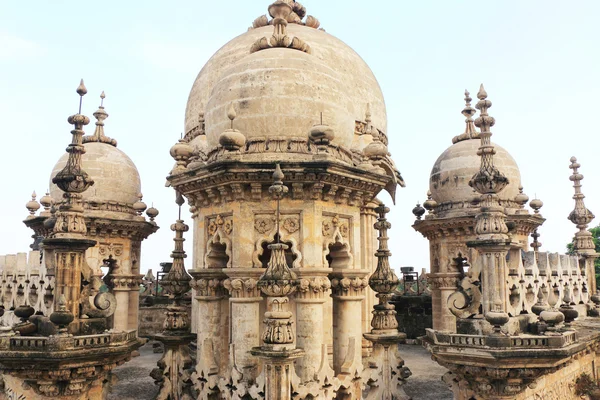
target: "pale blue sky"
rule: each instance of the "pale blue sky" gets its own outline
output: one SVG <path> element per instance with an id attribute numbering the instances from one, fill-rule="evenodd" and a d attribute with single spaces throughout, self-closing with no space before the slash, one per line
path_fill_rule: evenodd
<path id="1" fill-rule="evenodd" d="M 466 87 L 474 94 L 482 81 L 494 105 L 489 113 L 497 119 L 493 139 L 509 151 L 520 165 L 524 190 L 532 199 L 535 193 L 546 203 L 541 213 L 548 219 L 541 231 L 544 250 L 562 251 L 576 229 L 566 218 L 573 207 L 568 158 L 576 154 L 582 165 L 587 207 L 600 214 L 600 170 L 597 166 L 600 74 L 600 1 L 403 1 L 369 2 L 353 0 L 303 1 L 309 13 L 317 17 L 327 31 L 351 45 L 372 68 L 384 92 L 388 111 L 390 151 L 407 183 L 391 213 L 394 268 L 409 264 L 419 268 L 429 266 L 427 242 L 411 228 L 414 203 L 424 200 L 431 168 L 439 154 L 451 144 L 451 138 L 463 131 L 463 92 Z M 58 1 L 3 2 L 0 6 L 0 130 L 3 142 L 0 153 L 3 182 L 0 203 L 0 254 L 28 251 L 30 233 L 21 222 L 28 214 L 24 206 L 34 188 L 41 197 L 48 185 L 50 172 L 70 140 L 67 116 L 76 112 L 78 100 L 74 91 L 81 77 L 85 79 L 89 92 L 84 101 L 84 112 L 90 116 L 97 109 L 100 91 L 106 90 L 106 131 L 136 163 L 142 178 L 144 200 L 161 211 L 157 221 L 162 228 L 143 246 L 142 269 L 155 268 L 168 258 L 172 247 L 170 225 L 177 216 L 172 191 L 164 187 L 165 177 L 174 163 L 167 152 L 183 129 L 185 106 L 191 85 L 204 63 L 222 45 L 245 30 L 257 16 L 266 13 L 269 0 L 104 2 Z M 191 232 L 185 247 L 191 252 Z"/>

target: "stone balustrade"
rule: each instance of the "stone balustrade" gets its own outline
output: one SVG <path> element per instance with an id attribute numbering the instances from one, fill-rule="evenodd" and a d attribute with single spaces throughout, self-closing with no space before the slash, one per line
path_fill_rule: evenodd
<path id="1" fill-rule="evenodd" d="M 53 309 L 54 277 L 48 275 L 44 264 L 41 260 L 39 251 L 31 251 L 27 253 L 20 253 L 0 256 L 0 306 L 4 307 L 5 313 L 0 318 L 0 325 L 12 325 L 18 321 L 12 311 L 17 307 L 26 303 L 32 306 L 37 311 L 49 316 Z"/>
<path id="2" fill-rule="evenodd" d="M 138 342 L 136 329 L 122 332 L 113 332 L 102 334 L 78 336 L 63 336 L 59 335 L 47 337 L 31 336 L 0 336 L 0 351 L 16 351 L 43 352 L 53 350 L 59 350 L 63 351 L 72 350 L 77 350 L 77 351 L 110 346 L 117 346 L 131 342 Z"/>
<path id="3" fill-rule="evenodd" d="M 508 284 L 509 292 L 508 313 L 514 316 L 525 313 L 532 313 L 531 308 L 538 300 L 539 291 L 541 291 L 544 298 L 551 307 L 559 307 L 567 294 L 570 299 L 572 305 L 587 304 L 590 296 L 588 292 L 587 276 L 589 272 L 582 268 L 579 257 L 553 253 L 540 252 L 536 255 L 533 251 L 522 253 L 522 257 L 515 257 L 517 260 L 509 259 L 509 269 Z"/>

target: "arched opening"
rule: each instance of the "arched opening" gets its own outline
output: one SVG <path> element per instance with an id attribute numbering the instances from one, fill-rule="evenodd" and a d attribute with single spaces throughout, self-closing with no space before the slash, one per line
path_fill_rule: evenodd
<path id="1" fill-rule="evenodd" d="M 229 257 L 227 254 L 227 245 L 222 243 L 214 242 L 208 244 L 208 250 L 206 258 L 207 268 L 212 269 L 222 269 L 227 267 L 229 261 Z"/>
<path id="2" fill-rule="evenodd" d="M 470 266 L 468 259 L 462 256 L 462 253 L 459 252 L 457 257 L 453 259 L 453 265 L 456 271 L 460 273 L 460 278 L 463 278 L 466 274 L 467 273 Z"/>
<path id="3" fill-rule="evenodd" d="M 351 267 L 351 262 L 352 258 L 349 252 L 349 245 L 337 242 L 329 245 L 329 253 L 326 257 L 330 268 L 335 269 L 343 269 Z"/>
<path id="4" fill-rule="evenodd" d="M 290 241 L 280 241 L 279 232 L 273 236 L 273 241 L 267 242 L 262 243 L 262 254 L 258 256 L 262 268 L 267 268 L 271 257 L 271 250 L 267 247 L 271 244 L 280 242 L 288 246 L 288 247 L 285 251 L 286 264 L 291 268 L 294 264 L 295 260 L 297 259 L 297 255 L 293 251 L 293 243 Z"/>

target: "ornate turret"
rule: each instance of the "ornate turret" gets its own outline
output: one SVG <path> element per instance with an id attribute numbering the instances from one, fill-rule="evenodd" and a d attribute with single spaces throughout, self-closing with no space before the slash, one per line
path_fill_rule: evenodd
<path id="1" fill-rule="evenodd" d="M 190 333 L 190 322 L 187 307 L 182 304 L 183 296 L 189 292 L 191 279 L 185 268 L 184 260 L 187 256 L 183 246 L 184 241 L 183 234 L 189 230 L 189 226 L 181 219 L 181 207 L 183 203 L 183 198 L 179 193 L 175 198 L 179 208 L 179 216 L 176 222 L 171 225 L 171 230 L 175 232 L 174 249 L 171 255 L 173 262 L 168 274 L 159 283 L 167 294 L 172 296 L 172 302 L 167 308 L 166 317 L 163 327 L 163 331 L 159 334 L 155 335 L 155 339 L 161 342 L 165 349 L 163 357 L 157 363 L 158 367 L 150 373 L 160 387 L 159 399 L 183 399 L 191 395 L 189 381 L 186 377 L 186 372 L 192 365 L 192 360 L 189 353 L 189 343 L 197 337 Z"/>
<path id="2" fill-rule="evenodd" d="M 595 247 L 591 233 L 587 229 L 589 225 L 595 217 L 593 213 L 585 207 L 584 199 L 585 197 L 581 190 L 581 182 L 584 177 L 579 171 L 580 165 L 575 157 L 572 157 L 570 167 L 573 172 L 569 179 L 573 182 L 575 193 L 573 197 L 575 204 L 574 210 L 569 214 L 568 219 L 575 224 L 579 231 L 575 234 L 574 243 L 574 250 L 581 254 L 595 254 Z"/>
<path id="3" fill-rule="evenodd" d="M 63 196 L 57 207 L 45 195 L 44 203 L 46 214 L 51 203 L 54 210 L 53 215 L 43 215 L 26 220 L 26 224 L 45 236 L 42 245 L 44 253 L 42 266 L 53 279 L 47 283 L 53 286 L 54 311 L 49 315 L 32 315 L 36 310 L 27 303 L 17 308 L 14 313 L 23 320 L 12 329 L 20 332 L 22 342 L 17 347 L 8 341 L 9 336 L 0 335 L 0 372 L 4 377 L 5 393 L 11 393 L 20 398 L 75 398 L 98 399 L 107 396 L 102 390 L 111 370 L 117 365 L 126 361 L 142 343 L 138 340 L 136 329 L 114 329 L 109 319 L 115 313 L 117 302 L 112 292 L 100 292 L 101 279 L 92 272 L 85 253 L 96 244 L 95 240 L 88 239 L 83 195 L 95 182 L 82 167 L 82 157 L 85 153 L 83 142 L 83 127 L 89 123 L 89 119 L 81 113 L 82 99 L 87 92 L 82 79 L 77 91 L 80 97 L 78 113 L 69 117 L 68 122 L 74 125 L 71 142 L 66 150 L 68 155 L 64 165 L 52 180 Z"/>

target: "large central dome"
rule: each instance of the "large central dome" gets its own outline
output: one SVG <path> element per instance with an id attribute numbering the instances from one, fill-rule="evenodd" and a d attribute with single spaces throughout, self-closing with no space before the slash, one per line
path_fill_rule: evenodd
<path id="1" fill-rule="evenodd" d="M 334 144 L 353 147 L 354 133 L 357 122 L 363 121 L 369 104 L 373 128 L 386 132 L 387 119 L 383 95 L 375 77 L 367 65 L 354 50 L 340 40 L 322 30 L 300 24 L 290 23 L 287 27 L 287 35 L 300 39 L 310 46 L 310 53 L 288 48 L 272 48 L 251 52 L 252 45 L 265 36 L 268 40 L 273 34 L 274 26 L 268 25 L 252 29 L 230 41 L 211 58 L 199 74 L 192 88 L 187 104 L 185 124 L 186 134 L 202 127 L 201 119 L 205 118 L 206 133 L 209 147 L 217 146 L 219 134 L 231 126 L 227 116 L 227 109 L 233 104 L 237 114 L 233 127 L 242 132 L 247 138 L 276 136 L 293 137 L 305 137 L 313 125 L 319 122 L 323 112 L 323 122 L 333 128 L 335 135 Z"/>

